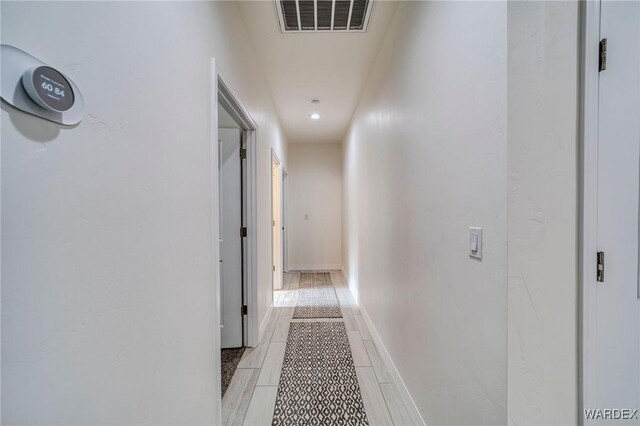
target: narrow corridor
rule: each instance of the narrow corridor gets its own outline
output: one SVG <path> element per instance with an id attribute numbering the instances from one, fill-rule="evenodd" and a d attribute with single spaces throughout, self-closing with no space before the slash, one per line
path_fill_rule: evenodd
<path id="1" fill-rule="evenodd" d="M 4 1 L 0 1 L 0 213 L 1 425 L 443 425 L 640 425 L 640 0 L 494 1 L 402 0 Z"/>
<path id="2" fill-rule="evenodd" d="M 393 373 L 394 369 L 381 355 L 361 313 L 355 304 L 341 271 L 311 272 L 292 271 L 285 274 L 285 285 L 283 290 L 275 292 L 274 306 L 262 340 L 257 347 L 246 350 L 222 403 L 224 425 L 315 424 L 333 424 L 410 425 L 421 424 L 397 376 Z M 346 360 L 347 368 L 341 365 L 340 374 L 335 377 L 338 387 L 330 392 L 337 401 L 347 400 L 348 411 L 331 409 L 331 405 L 322 403 L 314 394 L 310 393 L 311 402 L 303 403 L 290 400 L 286 410 L 276 410 L 283 401 L 278 400 L 279 392 L 285 397 L 299 384 L 296 376 L 283 374 L 287 345 L 293 347 L 300 338 L 293 327 L 304 328 L 303 323 L 307 327 L 335 324 L 337 328 L 329 333 L 334 336 L 325 347 L 325 351 L 316 357 L 324 361 L 336 356 L 342 343 L 338 340 L 343 328 L 346 332 L 350 360 Z M 341 318 L 333 317 L 331 297 L 324 297 L 317 287 L 323 287 L 324 276 L 330 277 L 331 290 L 335 290 Z M 301 281 L 305 281 L 305 275 L 314 277 L 315 290 L 301 289 Z M 350 386 L 348 367 L 354 368 L 358 386 Z M 362 417 L 353 409 L 363 403 L 366 415 Z M 309 386 L 316 386 L 327 381 L 317 378 Z M 324 318 L 309 318 L 320 314 Z M 317 297 L 309 297 L 312 290 Z M 335 416 L 340 416 L 343 421 L 339 422 Z M 303 394 L 305 389 L 300 388 L 299 393 Z M 315 313 L 303 312 L 314 309 Z"/>

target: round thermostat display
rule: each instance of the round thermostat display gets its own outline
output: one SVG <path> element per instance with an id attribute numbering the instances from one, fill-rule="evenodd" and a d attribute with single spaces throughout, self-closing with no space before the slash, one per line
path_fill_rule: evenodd
<path id="1" fill-rule="evenodd" d="M 39 66 L 29 70 L 23 75 L 22 82 L 27 93 L 32 100 L 43 108 L 53 111 L 62 112 L 69 110 L 74 105 L 74 93 L 68 80 L 58 71 L 48 66 Z"/>

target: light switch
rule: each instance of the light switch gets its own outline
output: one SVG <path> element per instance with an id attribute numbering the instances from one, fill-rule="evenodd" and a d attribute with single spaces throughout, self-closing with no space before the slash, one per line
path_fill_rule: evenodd
<path id="1" fill-rule="evenodd" d="M 470 250 L 472 254 L 476 254 L 478 250 L 478 235 L 474 233 L 472 233 L 471 236 L 470 246 Z"/>
<path id="2" fill-rule="evenodd" d="M 482 259 L 482 228 L 474 227 L 469 227 L 469 256 L 478 259 Z"/>

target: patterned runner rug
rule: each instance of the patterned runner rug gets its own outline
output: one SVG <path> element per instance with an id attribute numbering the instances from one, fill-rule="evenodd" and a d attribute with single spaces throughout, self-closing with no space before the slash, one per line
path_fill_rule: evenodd
<path id="1" fill-rule="evenodd" d="M 282 371 L 280 379 L 272 425 L 368 425 L 345 326 L 343 322 L 291 322 L 289 332 Z"/>
<path id="2" fill-rule="evenodd" d="M 308 318 L 341 318 L 342 316 L 338 299 L 330 277 L 330 273 L 326 272 L 301 272 L 298 293 L 298 301 L 293 316 L 294 319 Z"/>

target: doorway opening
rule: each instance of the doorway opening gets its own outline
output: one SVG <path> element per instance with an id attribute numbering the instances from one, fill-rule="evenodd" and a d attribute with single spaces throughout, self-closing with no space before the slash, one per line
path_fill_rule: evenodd
<path id="1" fill-rule="evenodd" d="M 287 273 L 289 269 L 288 264 L 288 228 L 287 224 L 288 214 L 288 205 L 287 207 L 288 199 L 288 173 L 284 168 L 282 171 L 282 238 L 282 250 L 283 270 L 283 274 Z"/>
<path id="2" fill-rule="evenodd" d="M 212 219 L 214 255 L 213 263 L 214 291 L 218 313 L 216 319 L 219 325 L 218 331 L 214 337 L 215 345 L 219 349 L 214 360 L 216 376 L 218 402 L 221 414 L 221 400 L 246 347 L 257 346 L 258 335 L 257 300 L 257 259 L 256 136 L 257 126 L 247 110 L 226 84 L 216 63 L 212 59 L 212 143 L 211 156 L 213 168 L 212 173 Z"/>
<path id="3" fill-rule="evenodd" d="M 278 291 L 283 289 L 284 279 L 284 272 L 283 225 L 283 170 L 282 163 L 276 154 L 272 149 L 271 168 L 271 172 L 272 178 L 271 182 L 272 206 L 272 283 L 274 291 Z"/>
<path id="4" fill-rule="evenodd" d="M 271 164 L 271 187 L 272 229 L 271 233 L 272 241 L 272 293 L 273 297 L 272 302 L 274 307 L 293 307 L 295 304 L 294 298 L 295 292 L 288 288 L 285 276 L 287 269 L 287 228 L 286 224 L 287 198 L 286 194 L 287 180 L 287 173 L 278 157 L 272 149 Z"/>
<path id="5" fill-rule="evenodd" d="M 224 395 L 244 351 L 246 322 L 243 310 L 246 305 L 244 301 L 244 236 L 241 230 L 244 229 L 242 208 L 246 194 L 244 186 L 245 162 L 242 155 L 244 148 L 242 142 L 240 126 L 220 104 L 218 110 L 218 150 L 219 200 L 220 258 L 219 262 L 221 297 L 220 302 L 221 366 L 221 394 Z"/>

